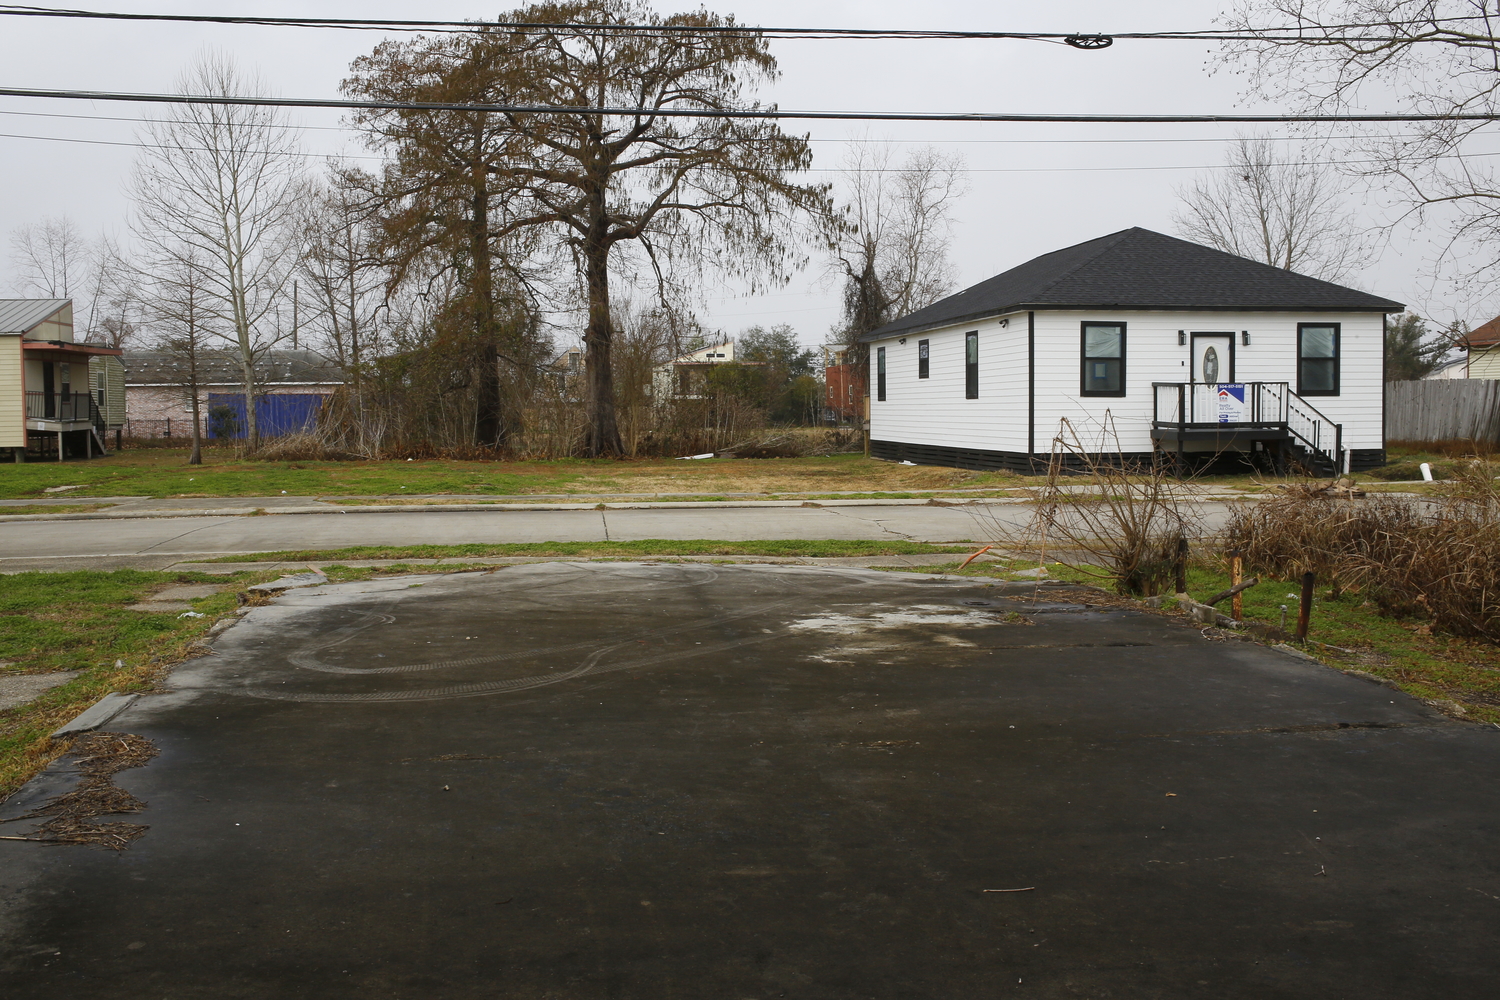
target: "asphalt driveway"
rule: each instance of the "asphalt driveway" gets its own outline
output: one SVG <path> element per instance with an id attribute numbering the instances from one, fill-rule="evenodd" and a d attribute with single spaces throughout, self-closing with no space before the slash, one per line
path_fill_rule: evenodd
<path id="1" fill-rule="evenodd" d="M 512 1000 L 1047 997 L 1442 998 L 1489 996 L 1500 962 L 1493 940 L 1500 921 L 1500 731 L 1452 722 L 1390 690 L 1260 646 L 1212 640 L 1177 622 L 1130 609 L 1079 606 L 1058 591 L 867 572 L 778 567 L 557 563 L 292 591 L 220 636 L 214 654 L 178 668 L 167 693 L 142 699 L 108 727 L 152 739 L 161 755 L 114 780 L 149 806 L 131 820 L 151 827 L 125 851 L 0 841 L 0 996 L 27 998 L 506 998 Z M 68 785 L 67 759 L 3 806 L 14 816 Z"/>

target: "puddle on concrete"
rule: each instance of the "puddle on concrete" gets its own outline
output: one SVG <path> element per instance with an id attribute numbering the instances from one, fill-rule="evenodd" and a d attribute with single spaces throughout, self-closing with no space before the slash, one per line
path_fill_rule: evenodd
<path id="1" fill-rule="evenodd" d="M 786 626 L 787 630 L 797 632 L 821 632 L 840 635 L 858 635 L 870 632 L 918 627 L 967 628 L 990 626 L 1003 623 L 1002 619 L 992 611 L 973 610 L 943 605 L 917 605 L 897 610 L 875 611 L 861 615 L 830 613 L 796 620 Z"/>

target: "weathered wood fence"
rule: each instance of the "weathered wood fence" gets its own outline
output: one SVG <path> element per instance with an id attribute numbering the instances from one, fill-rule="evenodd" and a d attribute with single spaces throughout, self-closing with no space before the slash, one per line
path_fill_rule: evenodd
<path id="1" fill-rule="evenodd" d="M 1438 380 L 1389 382 L 1385 384 L 1386 424 L 1386 441 L 1434 442 L 1441 441 L 1472 441 L 1479 443 L 1500 444 L 1500 380 L 1484 379 L 1436 379 Z"/>

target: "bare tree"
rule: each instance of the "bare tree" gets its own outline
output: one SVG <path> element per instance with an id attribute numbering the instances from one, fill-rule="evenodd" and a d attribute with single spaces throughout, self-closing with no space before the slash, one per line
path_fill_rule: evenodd
<path id="1" fill-rule="evenodd" d="M 304 235 L 304 250 L 298 273 L 306 280 L 312 311 L 306 316 L 313 328 L 322 332 L 325 347 L 349 378 L 350 401 L 361 454 L 369 453 L 370 442 L 364 439 L 368 425 L 363 379 L 364 369 L 380 346 L 378 320 L 386 306 L 384 291 L 388 275 L 373 252 L 378 220 L 371 217 L 371 202 L 359 191 L 337 184 L 322 188 L 310 202 Z"/>
<path id="2" fill-rule="evenodd" d="M 1492 276 L 1500 258 L 1500 180 L 1491 167 L 1469 155 L 1468 140 L 1500 116 L 1500 17 L 1486 0 L 1240 0 L 1223 22 L 1245 36 L 1227 45 L 1230 53 L 1246 67 L 1249 92 L 1280 101 L 1301 112 L 1400 111 L 1438 116 L 1435 120 L 1400 124 L 1398 134 L 1373 125 L 1347 144 L 1366 164 L 1349 168 L 1392 191 L 1403 211 L 1391 224 L 1438 221 L 1449 233 L 1436 265 L 1457 265 L 1461 277 Z M 1479 120 L 1458 120 L 1457 115 L 1479 116 Z"/>
<path id="3" fill-rule="evenodd" d="M 133 226 L 147 273 L 179 272 L 187 260 L 198 261 L 203 312 L 214 330 L 231 341 L 243 376 L 248 444 L 252 451 L 258 447 L 255 360 L 279 338 L 279 315 L 297 258 L 300 212 L 305 187 L 294 133 L 281 109 L 232 105 L 174 104 L 143 128 L 144 147 L 130 187 L 135 205 Z M 184 95 L 253 96 L 266 92 L 254 78 L 241 74 L 226 56 L 208 55 L 186 72 L 176 85 Z"/>
<path id="4" fill-rule="evenodd" d="M 899 166 L 894 166 L 894 153 L 890 144 L 858 143 L 844 160 L 848 181 L 845 199 L 828 219 L 824 234 L 831 267 L 844 281 L 844 312 L 836 336 L 852 345 L 860 335 L 938 300 L 953 287 L 955 272 L 949 257 L 955 204 L 967 189 L 964 158 L 928 147 L 913 148 Z"/>
<path id="5" fill-rule="evenodd" d="M 196 465 L 202 462 L 201 412 L 204 363 L 212 348 L 213 337 L 205 322 L 208 315 L 203 307 L 203 289 L 207 282 L 196 258 L 189 253 L 180 259 L 178 269 L 158 272 L 149 301 L 150 315 L 160 325 L 162 336 L 157 348 L 176 363 L 179 376 L 176 387 L 190 409 L 192 443 L 189 464 Z"/>
<path id="6" fill-rule="evenodd" d="M 82 278 L 90 252 L 89 242 L 72 220 L 64 216 L 45 218 L 39 222 L 18 227 L 10 236 L 11 262 L 17 273 L 16 288 L 48 298 L 67 298 Z"/>
<path id="7" fill-rule="evenodd" d="M 1371 243 L 1353 215 L 1344 207 L 1343 192 L 1330 168 L 1311 162 L 1279 162 L 1273 143 L 1266 139 L 1241 137 L 1231 150 L 1227 167 L 1205 175 L 1177 193 L 1184 206 L 1173 217 L 1179 236 L 1236 255 L 1326 280 L 1339 282 L 1368 264 L 1373 255 Z"/>

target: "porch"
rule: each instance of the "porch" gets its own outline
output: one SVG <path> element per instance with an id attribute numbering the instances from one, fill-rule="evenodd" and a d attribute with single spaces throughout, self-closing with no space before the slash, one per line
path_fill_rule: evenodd
<path id="1" fill-rule="evenodd" d="M 106 421 L 89 392 L 25 391 L 27 455 L 61 461 L 71 452 L 78 457 L 90 458 L 109 454 L 105 444 Z"/>
<path id="2" fill-rule="evenodd" d="M 1343 444 L 1343 425 L 1328 418 L 1290 388 L 1289 382 L 1212 383 L 1153 382 L 1152 446 L 1159 452 L 1174 454 L 1180 467 L 1186 465 L 1190 457 L 1236 451 L 1263 457 L 1271 468 L 1281 472 L 1296 462 L 1319 474 L 1333 476 L 1349 471 L 1349 455 Z"/>

